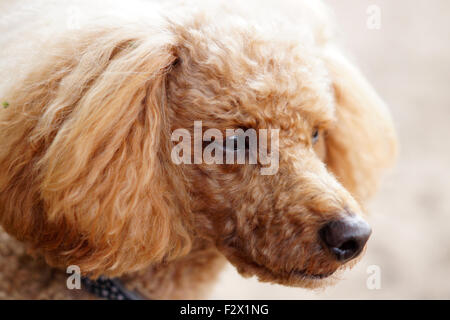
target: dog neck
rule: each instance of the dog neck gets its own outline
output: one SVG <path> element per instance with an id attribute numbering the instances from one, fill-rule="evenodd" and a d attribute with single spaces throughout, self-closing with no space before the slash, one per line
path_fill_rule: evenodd
<path id="1" fill-rule="evenodd" d="M 144 299 L 141 295 L 126 288 L 119 279 L 115 278 L 111 279 L 105 277 L 101 277 L 95 280 L 90 279 L 86 277 L 83 277 L 82 280 L 83 289 L 101 299 L 112 300 L 142 300 Z"/>
<path id="2" fill-rule="evenodd" d="M 120 280 L 127 290 L 133 292 L 146 299 L 195 299 L 202 298 L 207 295 L 212 285 L 225 264 L 226 259 L 208 242 L 197 239 L 192 250 L 187 255 L 170 262 L 155 265 L 143 270 L 121 277 Z"/>

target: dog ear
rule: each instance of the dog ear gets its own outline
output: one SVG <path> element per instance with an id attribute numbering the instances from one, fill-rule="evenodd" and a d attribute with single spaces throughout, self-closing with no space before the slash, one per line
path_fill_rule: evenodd
<path id="1" fill-rule="evenodd" d="M 0 221 L 7 231 L 45 256 L 49 264 L 65 268 L 69 265 L 78 265 L 83 273 L 93 275 L 115 275 L 140 269 L 152 263 L 168 260 L 184 254 L 189 250 L 190 242 L 187 226 L 188 200 L 182 186 L 179 169 L 168 159 L 170 134 L 166 104 L 166 77 L 176 60 L 173 50 L 174 42 L 170 35 L 157 32 L 155 37 L 150 31 L 135 37 L 120 29 L 78 35 L 67 42 L 58 42 L 49 55 L 40 57 L 27 77 L 13 87 L 7 96 L 9 106 L 1 116 L 0 143 L 0 164 L 4 171 L 0 180 Z"/>
<path id="2" fill-rule="evenodd" d="M 382 170 L 392 164 L 396 156 L 396 136 L 392 120 L 388 109 L 367 81 L 353 65 L 335 48 L 328 48 L 325 60 L 332 78 L 335 94 L 337 123 L 328 133 L 326 138 L 327 152 L 327 165 L 340 181 L 353 195 L 356 199 L 363 203 L 373 194 L 377 187 Z"/>

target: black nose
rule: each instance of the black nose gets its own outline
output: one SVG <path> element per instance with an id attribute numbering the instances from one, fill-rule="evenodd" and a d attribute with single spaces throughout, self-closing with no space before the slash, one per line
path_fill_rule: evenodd
<path id="1" fill-rule="evenodd" d="M 352 259 L 358 256 L 364 247 L 371 233 L 371 228 L 367 223 L 358 216 L 349 217 L 339 220 L 332 221 L 325 225 L 319 232 L 321 238 L 325 244 L 335 256 L 338 261 L 344 262 Z"/>

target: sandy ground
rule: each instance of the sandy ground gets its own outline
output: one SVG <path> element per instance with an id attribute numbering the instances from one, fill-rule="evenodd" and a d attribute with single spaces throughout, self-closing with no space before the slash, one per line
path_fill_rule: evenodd
<path id="1" fill-rule="evenodd" d="M 446 0 L 423 1 L 419 0 L 327 0 L 335 12 L 341 32 L 340 37 L 346 48 L 380 94 L 391 107 L 399 134 L 401 153 L 396 167 L 386 178 L 380 192 L 371 204 L 369 220 L 374 230 L 366 255 L 356 267 L 342 276 L 342 280 L 336 285 L 327 289 L 313 292 L 302 289 L 260 283 L 255 279 L 243 279 L 231 266 L 224 272 L 211 297 L 215 299 L 411 299 L 450 298 L 450 100 L 450 20 L 448 16 L 450 1 Z M 368 15 L 366 11 L 369 5 L 377 5 L 381 11 L 381 29 L 369 30 L 366 25 Z M 369 275 L 366 268 L 371 265 L 378 265 L 381 271 L 381 289 L 369 290 L 366 284 Z"/>

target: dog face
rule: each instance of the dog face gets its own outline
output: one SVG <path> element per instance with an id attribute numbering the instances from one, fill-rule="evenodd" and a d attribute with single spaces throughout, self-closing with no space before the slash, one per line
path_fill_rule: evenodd
<path id="1" fill-rule="evenodd" d="M 176 54 L 179 60 L 167 79 L 168 107 L 171 113 L 171 129 L 187 128 L 194 136 L 194 121 L 202 121 L 204 130 L 215 128 L 225 133 L 227 129 L 279 129 L 279 171 L 270 175 L 261 175 L 261 164 L 182 164 L 190 195 L 195 228 L 200 234 L 212 240 L 243 275 L 257 274 L 260 280 L 312 287 L 341 267 L 345 262 L 358 255 L 370 234 L 369 226 L 356 216 L 362 213 L 357 202 L 326 168 L 327 134 L 336 124 L 334 87 L 322 55 L 301 47 L 298 43 L 268 39 L 264 41 L 249 30 L 229 30 L 235 35 L 230 43 L 225 43 L 226 35 L 202 32 L 201 40 L 190 34 L 183 34 L 185 44 L 178 48 Z M 238 152 L 226 146 L 226 133 L 223 141 L 214 141 L 223 146 L 224 156 Z M 323 233 L 325 229 L 336 237 L 338 245 L 329 244 Z M 345 259 L 338 258 L 335 251 L 344 250 L 348 246 Z M 325 227 L 337 222 L 340 226 L 330 231 Z"/>
<path id="2" fill-rule="evenodd" d="M 8 169 L 0 180 L 0 220 L 6 230 L 45 256 L 50 264 L 63 267 L 76 263 L 84 273 L 95 275 L 118 275 L 187 254 L 196 236 L 211 241 L 243 275 L 258 275 L 261 280 L 308 287 L 314 287 L 361 252 L 370 233 L 368 225 L 362 221 L 360 203 L 372 193 L 381 170 L 392 159 L 395 139 L 388 112 L 358 72 L 329 44 L 306 45 L 296 38 L 284 39 L 239 21 L 216 28 L 215 22 L 201 16 L 189 24 L 169 21 L 162 27 L 124 31 L 123 27 L 76 34 L 67 41 L 60 41 L 49 56 L 42 56 L 32 71 L 6 98 L 12 106 L 2 114 L 1 142 L 0 165 Z M 273 175 L 261 175 L 261 164 L 175 164 L 171 158 L 171 132 L 182 127 L 193 133 L 194 121 L 202 121 L 204 129 L 214 128 L 223 131 L 236 128 L 279 130 L 279 168 Z"/>

